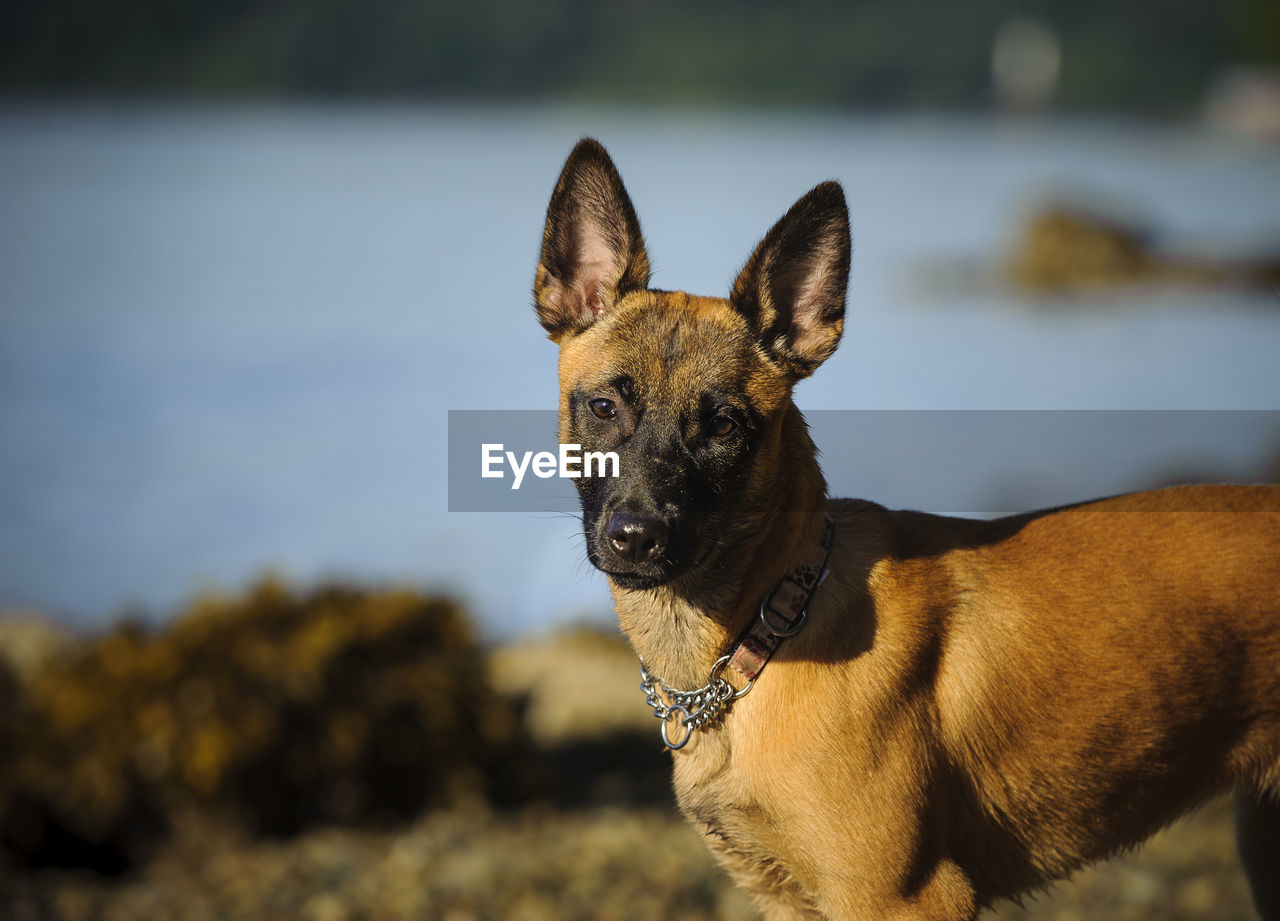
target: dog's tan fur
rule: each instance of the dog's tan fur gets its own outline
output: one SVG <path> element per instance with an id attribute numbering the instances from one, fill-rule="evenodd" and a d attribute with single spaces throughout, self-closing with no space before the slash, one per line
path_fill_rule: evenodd
<path id="1" fill-rule="evenodd" d="M 667 584 L 642 589 L 612 588 L 622 627 L 649 669 L 675 687 L 696 688 L 753 617 L 761 597 L 817 544 L 825 513 L 838 525 L 829 577 L 810 606 L 808 625 L 780 648 L 749 693 L 673 758 L 678 804 L 723 864 L 772 921 L 787 919 L 970 919 L 995 899 L 1018 895 L 1133 844 L 1219 791 L 1237 790 L 1243 854 L 1263 917 L 1280 920 L 1280 490 L 1275 487 L 1186 487 L 1143 493 L 989 522 L 889 510 L 863 500 L 829 500 L 810 439 L 790 396 L 792 383 L 813 368 L 760 344 L 761 319 L 743 306 L 751 263 L 729 301 L 647 289 L 648 266 L 632 212 L 624 233 L 576 231 L 575 244 L 595 271 L 576 285 L 545 249 L 534 291 L 544 324 L 561 346 L 562 438 L 570 439 L 570 397 L 626 367 L 646 381 L 650 407 L 679 404 L 709 378 L 731 377 L 766 420 L 716 557 Z M 839 336 L 839 318 L 828 318 L 829 343 L 813 330 L 797 355 L 827 357 Z M 586 152 L 597 174 L 613 170 L 602 149 Z M 563 176 L 554 201 L 578 198 Z M 614 245 L 593 250 L 595 237 Z"/>

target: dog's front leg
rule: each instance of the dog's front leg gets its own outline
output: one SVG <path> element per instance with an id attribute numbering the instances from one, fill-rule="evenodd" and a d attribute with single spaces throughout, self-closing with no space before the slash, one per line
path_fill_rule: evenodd
<path id="1" fill-rule="evenodd" d="M 1236 794 L 1238 846 L 1251 887 L 1255 905 L 1263 921 L 1280 921 L 1280 799 L 1263 792 L 1241 789 Z"/>
<path id="2" fill-rule="evenodd" d="M 764 886 L 769 874 L 733 874 L 755 897 L 767 921 L 974 921 L 982 903 L 968 875 L 930 835 L 930 821 L 893 785 L 878 783 L 875 775 L 863 775 L 859 785 L 847 784 L 843 789 L 860 791 L 845 800 L 846 812 L 837 814 L 818 801 L 792 796 L 772 818 L 773 828 L 805 829 L 804 838 L 778 841 L 792 871 Z"/>
<path id="3" fill-rule="evenodd" d="M 887 892 L 853 886 L 838 878 L 824 880 L 819 887 L 822 894 L 817 901 L 822 917 L 830 921 L 974 921 L 979 913 L 973 888 L 964 874 L 952 861 L 941 861 L 932 869 L 932 873 L 924 883 L 908 892 Z"/>
<path id="4" fill-rule="evenodd" d="M 771 891 L 761 892 L 757 890 L 753 894 L 753 900 L 765 921 L 830 921 L 827 917 L 808 907 L 803 898 Z"/>

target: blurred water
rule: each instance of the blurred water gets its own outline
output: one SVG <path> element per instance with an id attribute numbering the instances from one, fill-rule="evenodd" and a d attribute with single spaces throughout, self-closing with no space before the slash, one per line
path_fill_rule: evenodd
<path id="1" fill-rule="evenodd" d="M 1007 293 L 941 290 L 917 283 L 920 267 L 941 256 L 995 260 L 1025 206 L 1050 188 L 1077 189 L 1141 212 L 1178 239 L 1251 241 L 1280 232 L 1280 158 L 1276 150 L 1177 127 L 1097 122 L 1017 122 L 771 113 L 471 108 L 330 108 L 296 106 L 0 108 L 0 602 L 36 606 L 78 623 L 99 623 L 129 603 L 160 617 L 197 588 L 234 588 L 269 568 L 301 581 L 327 575 L 432 585 L 461 595 L 495 636 L 609 608 L 604 582 L 583 563 L 575 521 L 560 517 L 447 513 L 445 487 L 446 410 L 555 406 L 555 352 L 533 320 L 528 294 L 547 197 L 565 154 L 581 134 L 600 136 L 619 164 L 644 223 L 657 285 L 722 294 L 757 240 L 796 197 L 825 177 L 844 182 L 853 212 L 855 255 L 846 340 L 835 358 L 797 392 L 801 407 L 833 409 L 1280 409 L 1280 303 L 1269 293 L 1129 293 L 1063 310 L 1032 309 Z M 1235 445 L 1186 445 L 1196 462 L 1248 477 L 1280 437 L 1261 431 Z M 1184 461 L 1164 442 L 1153 457 L 1131 457 L 1133 480 Z M 859 492 L 830 453 L 823 459 L 837 493 Z M 976 507 L 1000 489 L 989 482 L 973 484 Z"/>

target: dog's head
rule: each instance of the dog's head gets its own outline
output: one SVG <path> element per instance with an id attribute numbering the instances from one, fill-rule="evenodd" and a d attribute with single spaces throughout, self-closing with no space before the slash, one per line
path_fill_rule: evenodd
<path id="1" fill-rule="evenodd" d="M 779 477 L 781 425 L 794 385 L 833 353 L 841 337 L 850 253 L 848 214 L 840 185 L 823 182 L 797 201 L 763 239 L 740 273 L 727 300 L 649 289 L 649 263 L 635 211 L 608 152 L 595 140 L 583 139 L 569 155 L 549 204 L 533 294 L 539 320 L 560 349 L 560 440 L 593 451 L 618 453 L 620 476 L 577 479 L 589 560 L 623 588 L 651 588 L 678 578 L 712 556 L 728 529 L 744 526 L 743 511 Z"/>

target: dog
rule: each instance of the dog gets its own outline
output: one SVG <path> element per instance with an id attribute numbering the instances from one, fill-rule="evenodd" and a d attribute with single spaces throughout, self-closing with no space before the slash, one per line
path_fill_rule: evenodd
<path id="1" fill-rule="evenodd" d="M 824 181 L 799 199 L 763 238 L 724 299 L 649 288 L 650 267 L 635 209 L 606 150 L 590 138 L 573 148 L 550 198 L 534 286 L 536 316 L 559 349 L 559 440 L 620 455 L 620 475 L 577 480 L 587 556 L 608 578 L 621 626 L 642 661 L 642 687 L 673 756 L 676 801 L 718 859 L 770 921 L 881 919 L 965 921 L 998 899 L 1017 897 L 1144 839 L 1219 791 L 1236 791 L 1240 850 L 1259 912 L 1266 921 L 1280 920 L 1280 487 L 1175 487 L 994 520 L 969 520 L 887 509 L 869 501 L 830 499 L 792 388 L 834 352 L 842 334 L 850 253 L 848 212 L 840 185 Z"/>

